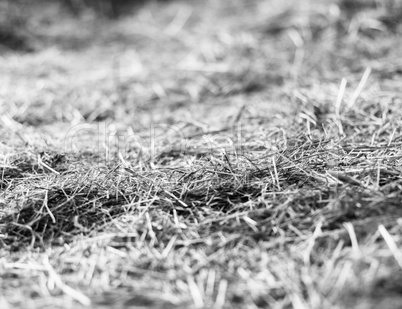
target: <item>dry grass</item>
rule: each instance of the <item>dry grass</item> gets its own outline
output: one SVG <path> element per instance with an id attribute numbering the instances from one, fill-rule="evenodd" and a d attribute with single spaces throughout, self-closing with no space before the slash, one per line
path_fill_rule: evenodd
<path id="1" fill-rule="evenodd" d="M 113 22 L 84 13 L 77 20 L 60 12 L 58 5 L 25 8 L 35 13 L 27 20 L 31 50 L 13 51 L 9 45 L 0 59 L 3 73 L 1 77 L 0 250 L 0 308 L 9 308 L 275 308 L 399 308 L 402 300 L 402 206 L 401 93 L 401 1 L 356 1 L 265 1 L 237 1 L 198 3 L 187 2 L 151 3 L 132 15 Z"/>

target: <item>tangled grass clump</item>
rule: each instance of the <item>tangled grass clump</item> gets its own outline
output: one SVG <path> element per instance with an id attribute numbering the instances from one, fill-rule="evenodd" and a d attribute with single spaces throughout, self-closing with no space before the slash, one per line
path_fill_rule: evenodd
<path id="1" fill-rule="evenodd" d="M 66 187 L 62 188 L 51 188 L 29 196 L 23 205 L 21 210 L 17 212 L 2 218 L 0 223 L 3 227 L 3 233 L 7 234 L 6 242 L 20 248 L 22 243 L 43 246 L 48 243 L 61 244 L 68 242 L 76 235 L 85 235 L 98 228 L 125 211 L 121 204 L 126 200 L 121 196 L 110 195 L 102 194 L 97 187 L 85 187 L 79 188 Z"/>

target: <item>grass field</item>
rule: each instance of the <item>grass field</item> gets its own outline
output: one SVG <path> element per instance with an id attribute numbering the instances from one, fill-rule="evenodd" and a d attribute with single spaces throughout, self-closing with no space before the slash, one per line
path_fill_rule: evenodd
<path id="1" fill-rule="evenodd" d="M 244 0 L 151 2 L 114 21 L 87 11 L 75 17 L 54 3 L 46 6 L 29 5 L 17 10 L 10 4 L 0 20 L 15 24 L 16 37 L 0 46 L 0 173 L 0 309 L 13 308 L 297 308 L 402 308 L 402 1 Z"/>

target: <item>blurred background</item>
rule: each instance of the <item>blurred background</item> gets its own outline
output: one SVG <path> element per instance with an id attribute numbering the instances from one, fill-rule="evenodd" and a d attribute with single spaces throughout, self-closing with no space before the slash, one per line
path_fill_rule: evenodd
<path id="1" fill-rule="evenodd" d="M 18 0 L 14 1 L 10 0 L 2 0 L 0 3 L 1 20 L 0 21 L 0 43 L 3 48 L 7 48 L 15 50 L 32 51 L 32 47 L 27 36 L 28 27 L 36 20 L 35 15 L 39 13 L 43 10 L 52 12 L 57 15 L 62 15 L 80 18 L 90 15 L 97 18 L 117 19 L 122 16 L 132 14 L 147 2 L 150 3 L 166 2 L 170 0 L 58 0 L 54 1 L 48 0 Z"/>
<path id="2" fill-rule="evenodd" d="M 402 70 L 400 58 L 401 45 L 402 1 L 349 0 L 267 1 L 224 0 L 220 1 L 147 0 L 1 0 L 0 5 L 0 91 L 2 123 L 15 128 L 35 127 L 50 131 L 50 134 L 65 134 L 66 128 L 78 123 L 112 122 L 137 132 L 148 128 L 150 122 L 173 123 L 194 131 L 218 128 L 233 122 L 241 109 L 250 124 L 265 115 L 273 126 L 279 117 L 270 117 L 276 113 L 298 113 L 306 104 L 305 96 L 311 97 L 317 107 L 311 113 L 324 113 L 338 93 L 339 79 L 348 75 L 350 85 L 357 84 L 367 67 L 372 67 L 372 75 L 380 76 L 384 89 L 392 89 Z"/>

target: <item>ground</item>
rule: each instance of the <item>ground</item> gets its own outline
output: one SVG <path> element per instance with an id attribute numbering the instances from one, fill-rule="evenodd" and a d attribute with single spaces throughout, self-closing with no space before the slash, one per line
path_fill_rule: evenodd
<path id="1" fill-rule="evenodd" d="M 0 22 L 14 25 L 1 33 L 0 120 L 1 177 L 0 182 L 0 308 L 284 308 L 400 308 L 402 297 L 402 149 L 402 53 L 402 1 L 273 1 L 196 1 L 150 2 L 114 21 L 88 9 L 75 16 L 56 4 L 30 5 L 16 11 L 11 2 Z"/>

